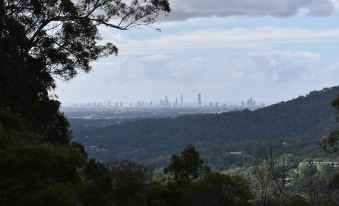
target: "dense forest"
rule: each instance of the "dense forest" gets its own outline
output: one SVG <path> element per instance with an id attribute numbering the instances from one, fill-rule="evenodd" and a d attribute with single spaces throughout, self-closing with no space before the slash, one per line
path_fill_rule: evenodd
<path id="1" fill-rule="evenodd" d="M 254 111 L 247 110 L 217 114 L 206 114 L 173 118 L 150 119 L 131 121 L 100 128 L 75 132 L 75 140 L 88 147 L 88 151 L 90 155 L 99 159 L 110 160 L 120 159 L 149 160 L 153 163 L 165 163 L 170 154 L 177 152 L 188 144 L 193 144 L 202 151 L 204 158 L 216 169 L 221 170 L 233 164 L 240 164 L 244 161 L 253 162 L 253 158 L 262 157 L 265 153 L 268 143 L 275 144 L 279 149 L 284 141 L 287 145 L 286 150 L 291 153 L 298 155 L 304 158 L 318 156 L 323 154 L 319 148 L 319 141 L 337 127 L 335 119 L 335 108 L 331 107 L 331 102 L 339 92 L 339 87 L 332 87 L 311 93 L 286 102 L 282 102 L 265 108 Z M 243 156 L 225 155 L 226 152 L 244 151 Z"/>

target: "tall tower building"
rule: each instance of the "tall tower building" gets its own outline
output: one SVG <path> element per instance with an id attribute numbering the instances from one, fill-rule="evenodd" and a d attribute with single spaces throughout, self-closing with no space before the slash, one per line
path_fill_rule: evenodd
<path id="1" fill-rule="evenodd" d="M 184 99 L 183 94 L 181 94 L 180 99 L 180 104 L 182 108 L 184 105 Z"/>
<path id="2" fill-rule="evenodd" d="M 169 101 L 167 96 L 165 96 L 165 106 L 168 106 L 169 105 Z"/>
<path id="3" fill-rule="evenodd" d="M 202 104 L 201 93 L 199 93 L 198 96 L 198 106 L 202 106 Z"/>

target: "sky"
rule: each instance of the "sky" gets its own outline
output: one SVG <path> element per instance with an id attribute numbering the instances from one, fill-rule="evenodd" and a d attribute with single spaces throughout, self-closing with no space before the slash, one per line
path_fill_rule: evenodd
<path id="1" fill-rule="evenodd" d="M 311 91 L 339 85 L 339 0 L 169 0 L 173 11 L 166 17 L 160 17 L 157 23 L 149 27 L 138 28 L 126 31 L 121 31 L 101 27 L 100 31 L 104 41 L 110 41 L 120 48 L 118 56 L 112 56 L 104 58 L 92 63 L 93 70 L 89 73 L 81 73 L 74 79 L 67 82 L 58 79 L 55 92 L 62 103 L 66 105 L 74 103 L 118 101 L 130 102 L 145 101 L 157 101 L 167 95 L 171 101 L 183 94 L 186 101 L 196 101 L 197 94 L 201 93 L 204 102 L 238 102 L 252 97 L 260 102 L 272 102 L 285 101 L 306 94 Z M 161 28 L 160 32 L 155 28 Z"/>

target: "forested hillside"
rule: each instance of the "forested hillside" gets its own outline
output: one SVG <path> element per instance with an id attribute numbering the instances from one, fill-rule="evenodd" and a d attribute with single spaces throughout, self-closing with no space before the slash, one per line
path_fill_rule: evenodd
<path id="1" fill-rule="evenodd" d="M 235 151 L 242 151 L 246 150 L 247 153 L 255 153 L 254 156 L 258 156 L 267 143 L 270 142 L 277 144 L 282 141 L 287 142 L 292 153 L 300 152 L 304 152 L 307 147 L 312 145 L 316 147 L 322 137 L 335 128 L 335 109 L 331 106 L 331 102 L 339 92 L 339 87 L 333 87 L 324 89 L 320 91 L 314 91 L 307 95 L 286 102 L 282 102 L 259 110 L 253 111 L 247 110 L 227 113 L 189 116 L 174 118 L 150 119 L 127 122 L 108 127 L 85 131 L 75 134 L 77 141 L 87 146 L 89 154 L 97 158 L 106 160 L 121 159 L 145 160 L 146 159 L 160 159 L 180 150 L 187 144 L 194 144 L 204 152 L 205 150 L 205 158 L 213 162 L 214 153 L 218 152 L 215 156 L 222 155 L 226 152 Z"/>

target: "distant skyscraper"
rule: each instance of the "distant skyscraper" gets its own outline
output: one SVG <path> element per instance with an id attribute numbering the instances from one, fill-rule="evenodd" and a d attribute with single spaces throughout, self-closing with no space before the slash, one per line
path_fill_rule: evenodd
<path id="1" fill-rule="evenodd" d="M 252 108 L 256 107 L 256 101 L 252 98 L 250 98 L 247 102 L 247 106 L 248 108 Z"/>
<path id="2" fill-rule="evenodd" d="M 184 99 L 183 94 L 181 94 L 180 99 L 180 105 L 183 106 L 184 106 Z"/>
<path id="3" fill-rule="evenodd" d="M 169 105 L 169 101 L 167 96 L 165 96 L 165 105 L 168 106 Z"/>
<path id="4" fill-rule="evenodd" d="M 202 106 L 201 93 L 199 93 L 198 96 L 198 106 Z"/>

